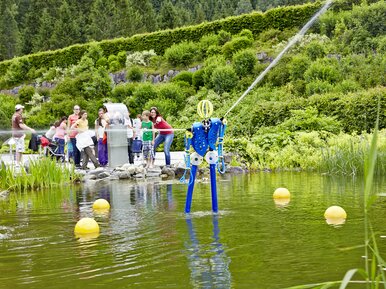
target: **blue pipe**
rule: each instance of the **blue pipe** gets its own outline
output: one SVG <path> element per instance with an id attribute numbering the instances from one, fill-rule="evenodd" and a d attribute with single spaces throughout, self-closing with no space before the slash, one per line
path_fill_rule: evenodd
<path id="1" fill-rule="evenodd" d="M 216 176 L 216 164 L 210 164 L 210 176 L 211 186 L 212 204 L 212 211 L 216 213 L 218 212 L 218 206 L 217 195 Z"/>
<path id="2" fill-rule="evenodd" d="M 190 177 L 189 181 L 187 194 L 186 201 L 185 209 L 185 213 L 190 213 L 192 200 L 193 193 L 195 181 L 197 169 L 197 165 L 192 165 L 190 173 Z"/>

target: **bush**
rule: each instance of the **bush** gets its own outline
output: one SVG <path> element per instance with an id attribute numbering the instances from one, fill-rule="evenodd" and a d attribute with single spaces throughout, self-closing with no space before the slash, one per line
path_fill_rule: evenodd
<path id="1" fill-rule="evenodd" d="M 127 54 L 126 51 L 120 51 L 117 55 L 117 57 L 121 67 L 125 67 L 127 58 Z"/>
<path id="2" fill-rule="evenodd" d="M 133 82 L 141 82 L 143 78 L 143 73 L 140 67 L 136 66 L 132 66 L 128 69 L 127 74 L 127 79 Z"/>
<path id="3" fill-rule="evenodd" d="M 242 50 L 244 51 L 240 51 L 233 55 L 232 62 L 233 68 L 234 66 L 235 71 L 239 77 L 242 77 L 252 73 L 252 72 L 257 61 L 255 54 L 255 52 L 251 50 Z"/>
<path id="4" fill-rule="evenodd" d="M 307 70 L 304 75 L 305 80 L 309 82 L 317 80 L 324 81 L 330 83 L 335 83 L 341 80 L 342 76 L 339 70 L 339 65 L 336 59 L 319 59 L 311 64 L 309 68 Z"/>
<path id="5" fill-rule="evenodd" d="M 288 70 L 289 70 L 290 78 L 292 81 L 297 80 L 303 80 L 305 71 L 307 70 L 310 65 L 310 60 L 306 57 L 302 55 L 298 55 L 293 57 L 287 66 Z"/>
<path id="6" fill-rule="evenodd" d="M 306 84 L 306 94 L 310 96 L 310 95 L 317 94 L 321 94 L 330 92 L 334 90 L 334 86 L 330 83 L 326 81 L 317 79 Z"/>
<path id="7" fill-rule="evenodd" d="M 204 78 L 203 76 L 205 71 L 204 69 L 200 69 L 193 73 L 192 80 L 192 84 L 197 90 L 201 87 L 204 86 Z"/>
<path id="8" fill-rule="evenodd" d="M 209 46 L 206 52 L 206 56 L 209 57 L 217 55 L 222 53 L 222 48 L 220 46 L 216 45 L 213 45 Z"/>
<path id="9" fill-rule="evenodd" d="M 148 66 L 152 57 L 157 56 L 157 55 L 152 48 L 151 50 L 148 51 L 146 50 L 139 52 L 139 51 L 131 53 L 126 57 L 126 66 L 129 67 L 133 65 L 146 66 Z"/>
<path id="10" fill-rule="evenodd" d="M 308 57 L 312 60 L 316 60 L 318 58 L 322 58 L 326 55 L 325 46 L 321 43 L 318 41 L 312 41 L 311 43 L 306 46 L 306 53 Z"/>
<path id="11" fill-rule="evenodd" d="M 254 39 L 252 32 L 248 29 L 244 29 L 237 35 L 240 37 L 244 37 L 248 38 L 253 41 Z"/>
<path id="12" fill-rule="evenodd" d="M 179 44 L 173 44 L 170 48 L 166 49 L 165 54 L 164 56 L 169 63 L 174 66 L 187 66 L 192 63 L 196 59 L 199 52 L 198 46 L 195 43 L 191 42 L 183 42 Z"/>
<path id="13" fill-rule="evenodd" d="M 120 65 L 119 61 L 113 61 L 109 62 L 109 71 L 116 72 L 114 71 L 119 71 L 121 69 L 121 65 Z"/>
<path id="14" fill-rule="evenodd" d="M 259 40 L 264 43 L 270 41 L 274 40 L 275 42 L 279 41 L 279 36 L 281 33 L 281 31 L 277 29 L 273 28 L 271 28 L 269 29 L 264 31 L 259 34 Z"/>
<path id="15" fill-rule="evenodd" d="M 105 57 L 101 57 L 103 58 L 98 59 L 96 63 L 96 67 L 102 67 L 107 68 L 109 65 L 108 61 Z"/>
<path id="16" fill-rule="evenodd" d="M 252 40 L 246 37 L 238 37 L 225 44 L 222 49 L 224 56 L 228 59 L 230 59 L 234 53 L 242 49 L 244 49 L 252 46 Z"/>
<path id="17" fill-rule="evenodd" d="M 30 64 L 28 60 L 22 58 L 17 60 L 12 62 L 12 63 L 7 71 L 4 76 L 4 79 L 8 86 L 9 85 L 14 85 L 23 81 L 25 78 L 30 68 Z"/>
<path id="18" fill-rule="evenodd" d="M 145 103 L 152 99 L 156 99 L 157 97 L 157 92 L 155 86 L 148 83 L 146 83 L 138 86 L 136 90 L 134 91 L 132 99 L 134 101 L 130 104 L 132 109 L 137 113 L 141 113 L 144 109 L 150 109 L 145 107 L 144 108 Z"/>
<path id="19" fill-rule="evenodd" d="M 238 78 L 234 69 L 230 66 L 221 66 L 214 69 L 211 79 L 215 91 L 219 93 L 228 92 L 234 88 L 237 84 L 238 80 Z"/>
<path id="20" fill-rule="evenodd" d="M 232 39 L 232 35 L 231 33 L 227 31 L 221 30 L 220 32 L 219 30 L 218 37 L 218 44 L 222 46 L 223 45 L 228 42 Z"/>
<path id="21" fill-rule="evenodd" d="M 34 87 L 30 86 L 23 86 L 19 91 L 18 93 L 19 99 L 22 104 L 26 104 L 30 101 L 31 101 L 33 94 L 34 96 L 35 91 Z"/>
<path id="22" fill-rule="evenodd" d="M 135 83 L 128 83 L 124 84 L 120 84 L 116 86 L 115 87 L 112 91 L 112 97 L 116 99 L 118 102 L 122 102 L 127 98 L 130 96 L 132 96 L 138 85 Z"/>
<path id="23" fill-rule="evenodd" d="M 183 71 L 179 73 L 174 77 L 173 76 L 172 82 L 181 81 L 183 81 L 189 83 L 191 86 L 192 82 L 193 73 L 188 71 Z"/>
<path id="24" fill-rule="evenodd" d="M 199 46 L 203 55 L 206 55 L 206 52 L 209 47 L 214 45 L 217 46 L 219 41 L 218 36 L 214 34 L 210 34 L 208 35 L 204 35 L 201 39 L 199 43 Z"/>

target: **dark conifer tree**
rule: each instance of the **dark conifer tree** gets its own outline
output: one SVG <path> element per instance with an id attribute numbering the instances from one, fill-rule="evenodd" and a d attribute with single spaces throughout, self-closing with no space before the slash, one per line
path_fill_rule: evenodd
<path id="1" fill-rule="evenodd" d="M 17 12 L 17 6 L 13 0 L 2 0 L 0 3 L 1 12 L 0 13 L 0 59 L 2 60 L 11 58 L 20 54 L 21 50 L 21 36 L 18 27 L 18 25 L 15 19 Z"/>

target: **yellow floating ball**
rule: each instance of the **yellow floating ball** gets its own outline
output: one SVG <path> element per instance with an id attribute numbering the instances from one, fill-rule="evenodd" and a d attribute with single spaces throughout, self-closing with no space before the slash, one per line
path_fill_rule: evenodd
<path id="1" fill-rule="evenodd" d="M 329 225 L 341 225 L 345 223 L 346 219 L 344 218 L 326 218 L 326 223 Z"/>
<path id="2" fill-rule="evenodd" d="M 327 219 L 346 219 L 347 215 L 345 211 L 342 207 L 338 206 L 331 206 L 325 211 L 324 216 Z"/>
<path id="3" fill-rule="evenodd" d="M 290 191 L 289 193 L 288 189 L 284 188 L 277 188 L 274 193 L 273 196 L 274 199 L 289 199 L 290 197 Z"/>
<path id="4" fill-rule="evenodd" d="M 93 204 L 93 206 L 92 206 L 94 210 L 108 210 L 110 209 L 110 205 L 108 201 L 104 199 L 97 199 Z"/>
<path id="5" fill-rule="evenodd" d="M 280 208 L 281 207 L 286 207 L 290 202 L 290 198 L 274 198 L 274 202 L 276 206 Z"/>
<path id="6" fill-rule="evenodd" d="M 98 234 L 100 229 L 98 224 L 94 219 L 90 218 L 81 218 L 77 223 L 75 227 L 74 232 L 77 235 Z"/>

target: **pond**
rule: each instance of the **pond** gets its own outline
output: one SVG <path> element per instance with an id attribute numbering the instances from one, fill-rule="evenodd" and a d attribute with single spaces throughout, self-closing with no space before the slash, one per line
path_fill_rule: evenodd
<path id="1" fill-rule="evenodd" d="M 47 192 L 13 193 L 8 198 L 0 200 L 0 288 L 89 288 L 93 286 L 103 288 L 282 288 L 303 284 L 340 280 L 350 268 L 364 268 L 364 229 L 363 206 L 363 180 L 359 178 L 330 177 L 317 174 L 291 172 L 293 173 L 261 173 L 246 175 L 228 175 L 218 180 L 219 202 L 220 213 L 215 217 L 211 212 L 210 184 L 204 180 L 196 185 L 193 197 L 192 212 L 188 218 L 184 213 L 186 185 L 178 183 L 142 183 L 116 182 L 60 189 Z M 380 198 L 372 208 L 371 218 L 375 231 L 379 232 L 378 243 L 381 253 L 386 250 L 385 198 Z M 101 231 L 99 237 L 91 239 L 76 239 L 73 232 L 75 224 L 82 217 L 94 217 L 100 225 Z M 337 226 L 326 225 L 323 215 L 326 208 L 332 205 L 341 205 L 349 215 L 345 224 Z M 287 187 L 291 192 L 291 200 L 287 205 L 275 204 L 271 196 L 277 187 Z M 93 214 L 92 203 L 98 198 L 106 198 L 111 204 L 110 214 Z M 382 178 L 375 181 L 375 191 L 386 192 L 386 184 Z"/>

